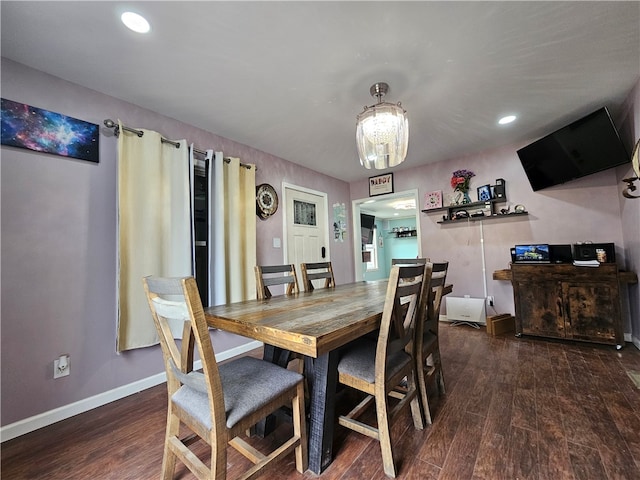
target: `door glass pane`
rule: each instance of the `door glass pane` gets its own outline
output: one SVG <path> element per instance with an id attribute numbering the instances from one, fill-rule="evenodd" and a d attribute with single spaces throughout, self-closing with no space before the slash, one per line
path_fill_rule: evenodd
<path id="1" fill-rule="evenodd" d="M 303 225 L 316 226 L 316 206 L 314 203 L 310 203 L 297 200 L 294 199 L 294 224 Z"/>

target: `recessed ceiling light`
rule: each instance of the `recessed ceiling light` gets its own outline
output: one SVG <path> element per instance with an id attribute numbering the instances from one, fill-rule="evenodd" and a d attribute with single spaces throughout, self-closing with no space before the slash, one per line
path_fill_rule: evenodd
<path id="1" fill-rule="evenodd" d="M 499 119 L 498 123 L 501 125 L 503 125 L 511 123 L 516 120 L 517 117 L 514 115 L 507 115 L 509 116 L 505 116 Z"/>
<path id="2" fill-rule="evenodd" d="M 415 199 L 410 199 L 412 200 L 402 200 L 392 203 L 392 207 L 397 210 L 406 210 L 415 209 L 416 206 Z"/>
<path id="3" fill-rule="evenodd" d="M 130 29 L 138 33 L 146 33 L 150 31 L 150 24 L 145 18 L 138 14 L 133 12 L 126 12 L 121 15 L 121 21 Z"/>

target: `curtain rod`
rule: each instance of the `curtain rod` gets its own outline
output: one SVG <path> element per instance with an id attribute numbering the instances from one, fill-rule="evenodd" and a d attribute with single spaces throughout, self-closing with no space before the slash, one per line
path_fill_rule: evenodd
<path id="1" fill-rule="evenodd" d="M 108 128 L 113 128 L 115 136 L 118 137 L 119 133 L 119 125 L 110 119 L 105 119 L 103 123 Z M 122 129 L 134 133 L 139 137 L 141 137 L 144 135 L 144 131 L 131 128 L 124 125 L 123 124 Z M 161 141 L 175 146 L 176 148 L 180 148 L 180 143 L 161 137 Z M 202 155 L 206 155 L 207 152 L 194 147 L 193 151 Z M 240 167 L 241 166 L 251 170 L 252 166 L 244 163 L 240 163 Z M 229 159 L 225 157 L 224 162 L 226 163 L 230 163 Z"/>

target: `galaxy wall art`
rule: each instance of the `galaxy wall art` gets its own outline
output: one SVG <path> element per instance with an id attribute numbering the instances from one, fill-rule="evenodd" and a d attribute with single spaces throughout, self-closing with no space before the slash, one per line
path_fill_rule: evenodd
<path id="1" fill-rule="evenodd" d="M 99 126 L 85 121 L 2 98 L 1 103 L 1 144 L 90 161 L 99 163 Z"/>

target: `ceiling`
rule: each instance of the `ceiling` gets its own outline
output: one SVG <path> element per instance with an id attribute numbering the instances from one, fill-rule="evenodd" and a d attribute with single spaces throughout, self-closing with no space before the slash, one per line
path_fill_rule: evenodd
<path id="1" fill-rule="evenodd" d="M 374 102 L 368 87 L 381 80 L 391 86 L 385 101 L 402 102 L 411 122 L 408 158 L 395 171 L 515 143 L 533 140 L 602 106 L 608 106 L 614 117 L 640 75 L 640 2 L 123 2 L 14 2 L 0 1 L 2 56 L 81 85 L 94 89 L 345 181 L 361 180 L 380 172 L 360 167 L 355 144 L 355 116 Z M 121 24 L 118 17 L 126 8 L 145 15 L 153 29 L 147 36 L 131 32 Z M 519 120 L 507 126 L 497 126 L 498 117 L 515 113 Z"/>
<path id="2" fill-rule="evenodd" d="M 392 196 L 386 195 L 379 198 L 372 198 L 364 202 L 359 204 L 360 212 L 373 215 L 378 219 L 392 219 L 415 218 L 417 212 L 415 196 L 413 193 L 407 193 L 406 196 L 402 194 L 397 194 Z"/>

